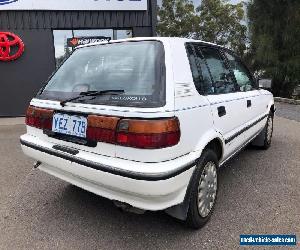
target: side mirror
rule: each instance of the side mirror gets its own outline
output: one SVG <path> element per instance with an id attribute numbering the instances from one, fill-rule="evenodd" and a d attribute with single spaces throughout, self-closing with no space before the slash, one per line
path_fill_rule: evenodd
<path id="1" fill-rule="evenodd" d="M 259 88 L 267 89 L 271 89 L 272 85 L 272 80 L 270 79 L 258 79 L 258 84 Z"/>

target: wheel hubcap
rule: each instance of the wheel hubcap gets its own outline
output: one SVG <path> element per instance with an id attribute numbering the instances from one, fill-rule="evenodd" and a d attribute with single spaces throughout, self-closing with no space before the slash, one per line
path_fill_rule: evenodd
<path id="1" fill-rule="evenodd" d="M 200 215 L 200 216 L 205 217 L 209 214 L 214 204 L 216 196 L 217 190 L 217 172 L 215 163 L 211 162 L 208 162 L 205 166 L 201 175 L 198 186 L 198 211 Z"/>
<path id="2" fill-rule="evenodd" d="M 267 129 L 267 142 L 269 143 L 271 142 L 273 127 L 273 122 L 271 116 L 268 120 Z"/>

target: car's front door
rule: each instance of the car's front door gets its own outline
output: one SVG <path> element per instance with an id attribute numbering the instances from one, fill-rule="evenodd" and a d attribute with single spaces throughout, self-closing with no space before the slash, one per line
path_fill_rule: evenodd
<path id="1" fill-rule="evenodd" d="M 237 56 L 232 53 L 228 51 L 223 52 L 232 71 L 235 77 L 237 84 L 238 89 L 240 92 L 244 92 L 247 97 L 247 113 L 249 122 L 254 121 L 260 117 L 265 113 L 266 107 L 265 107 L 263 98 L 262 98 L 254 79 L 247 67 L 244 64 Z"/>
<path id="2" fill-rule="evenodd" d="M 246 114 L 247 118 L 245 127 L 248 129 L 244 129 L 243 136 L 246 140 L 250 139 L 258 133 L 265 125 L 263 121 L 265 121 L 264 116 L 267 112 L 267 104 L 264 97 L 263 97 L 256 84 L 254 78 L 248 69 L 238 56 L 234 55 L 231 51 L 223 51 L 231 70 L 235 77 L 237 84 L 238 90 L 245 96 L 247 105 Z"/>

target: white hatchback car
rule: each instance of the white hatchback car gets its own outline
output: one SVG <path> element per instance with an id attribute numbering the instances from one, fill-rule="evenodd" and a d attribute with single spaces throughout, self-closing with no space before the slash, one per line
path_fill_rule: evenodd
<path id="1" fill-rule="evenodd" d="M 265 90 L 259 89 L 249 70 L 234 53 L 217 45 L 200 41 L 178 38 L 156 38 L 151 37 L 121 40 L 89 45 L 76 49 L 32 100 L 26 114 L 27 133 L 21 136 L 21 145 L 25 154 L 37 160 L 36 167 L 43 171 L 91 192 L 115 201 L 116 204 L 125 208 L 137 208 L 143 210 L 165 210 L 168 214 L 185 221 L 194 228 L 202 227 L 211 216 L 216 200 L 218 188 L 218 168 L 239 151 L 251 142 L 266 149 L 270 146 L 273 128 L 274 103 L 272 94 Z"/>

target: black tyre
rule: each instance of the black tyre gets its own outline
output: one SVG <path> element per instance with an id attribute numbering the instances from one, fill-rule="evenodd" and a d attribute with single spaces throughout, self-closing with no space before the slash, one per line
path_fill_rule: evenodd
<path id="1" fill-rule="evenodd" d="M 195 229 L 198 229 L 205 225 L 211 216 L 214 209 L 217 197 L 218 187 L 218 159 L 216 154 L 213 150 L 207 149 L 202 154 L 198 162 L 194 173 L 191 181 L 191 194 L 189 204 L 189 208 L 186 221 L 187 225 Z"/>
<path id="2" fill-rule="evenodd" d="M 261 148 L 266 150 L 267 149 L 271 146 L 273 131 L 273 113 L 270 113 L 268 117 L 266 125 L 264 131 L 264 142 L 262 147 Z"/>

